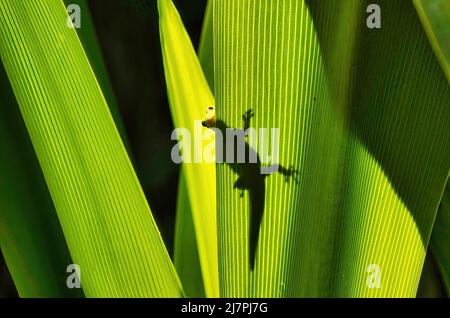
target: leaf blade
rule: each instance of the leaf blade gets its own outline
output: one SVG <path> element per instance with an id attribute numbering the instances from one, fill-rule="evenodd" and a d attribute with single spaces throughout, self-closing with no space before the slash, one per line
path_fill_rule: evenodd
<path id="1" fill-rule="evenodd" d="M 429 45 L 412 5 L 406 2 L 381 1 L 383 27 L 379 30 L 365 29 L 367 1 L 328 2 L 308 1 L 267 2 L 247 1 L 230 2 L 217 0 L 214 7 L 215 83 L 218 117 L 230 127 L 242 127 L 241 115 L 250 107 L 257 113 L 253 125 L 257 128 L 280 128 L 280 163 L 286 167 L 293 165 L 300 175 L 299 184 L 285 183 L 281 175 L 266 177 L 265 207 L 261 224 L 255 270 L 249 270 L 249 213 L 253 203 L 248 193 L 241 200 L 232 183 L 240 178 L 225 164 L 218 167 L 218 218 L 219 232 L 221 293 L 229 297 L 339 296 L 354 297 L 411 297 L 415 295 L 436 209 L 444 186 L 450 162 L 448 147 L 449 133 L 449 88 Z M 368 288 L 368 280 L 373 273 L 368 271 L 370 264 L 378 264 L 382 271 L 381 288 Z"/>
<path id="2" fill-rule="evenodd" d="M 204 131 L 200 123 L 207 107 L 214 105 L 215 101 L 202 70 L 195 51 L 178 13 L 171 0 L 158 0 L 158 6 L 160 21 L 160 36 L 169 101 L 175 128 L 186 128 L 194 138 L 202 138 Z M 215 163 L 202 163 L 185 163 L 183 169 L 185 174 L 197 241 L 201 267 L 205 286 L 206 297 L 219 297 L 218 281 L 217 230 L 216 214 L 215 171 Z M 212 135 L 209 142 L 200 140 L 200 148 L 195 140 L 190 153 L 203 158 L 202 148 L 215 142 Z"/>
<path id="3" fill-rule="evenodd" d="M 430 242 L 430 247 L 434 254 L 439 267 L 441 271 L 448 295 L 450 295 L 450 251 L 448 247 L 448 243 L 450 239 L 450 183 L 447 183 L 445 191 L 443 195 L 436 218 Z"/>
<path id="4" fill-rule="evenodd" d="M 448 39 L 450 34 L 450 26 L 448 22 L 450 19 L 450 2 L 446 0 L 435 0 L 431 1 L 413 0 L 413 2 L 419 15 L 429 38 L 432 46 L 438 58 L 449 81 L 450 81 L 450 43 Z"/>
<path id="5" fill-rule="evenodd" d="M 152 215 L 99 86 L 75 31 L 67 27 L 67 12 L 62 1 L 51 0 L 27 3 L 0 1 L 0 19 L 5 27 L 0 32 L 0 52 L 52 196 L 73 260 L 81 266 L 83 290 L 90 297 L 122 296 L 173 297 L 182 295 L 182 290 L 177 276 L 155 224 Z M 68 66 L 72 67 L 69 72 L 65 71 Z M 47 59 L 41 58 L 44 51 Z"/>
<path id="6" fill-rule="evenodd" d="M 186 180 L 186 175 L 181 171 L 180 176 L 177 203 L 174 248 L 174 264 L 177 271 L 183 284 L 184 290 L 188 297 L 201 298 L 205 298 L 204 283 L 201 268 L 195 231 Z"/>
<path id="7" fill-rule="evenodd" d="M 80 297 L 83 293 L 79 290 L 71 290 L 67 288 L 65 268 L 72 262 L 57 216 L 25 127 L 11 88 L 2 64 L 0 64 L 0 89 L 2 93 L 0 97 L 0 145 L 2 153 L 0 165 L 1 178 L 0 183 L 0 246 L 18 293 L 19 297 Z"/>

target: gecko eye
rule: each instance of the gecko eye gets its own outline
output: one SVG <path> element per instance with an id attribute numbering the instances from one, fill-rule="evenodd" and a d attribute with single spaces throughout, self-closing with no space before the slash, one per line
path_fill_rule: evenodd
<path id="1" fill-rule="evenodd" d="M 215 107 L 213 106 L 209 106 L 207 111 L 206 112 L 205 116 L 204 116 L 202 121 L 202 125 L 208 128 L 215 127 L 216 122 L 215 113 Z"/>

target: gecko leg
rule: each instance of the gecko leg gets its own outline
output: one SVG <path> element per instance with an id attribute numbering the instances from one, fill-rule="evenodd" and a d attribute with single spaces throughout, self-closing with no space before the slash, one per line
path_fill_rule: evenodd
<path id="1" fill-rule="evenodd" d="M 250 124 L 251 118 L 255 116 L 255 115 L 252 109 L 250 109 L 245 112 L 242 117 L 244 121 L 244 131 L 247 131 L 248 128 L 250 128 Z"/>
<path id="2" fill-rule="evenodd" d="M 240 191 L 240 197 L 241 199 L 244 195 L 245 186 L 244 185 L 244 181 L 242 177 L 239 177 L 235 182 L 233 188 L 235 189 L 239 189 Z"/>
<path id="3" fill-rule="evenodd" d="M 288 168 L 286 168 L 280 165 L 278 169 L 278 172 L 284 176 L 287 183 L 290 181 L 290 178 L 293 178 L 295 183 L 298 184 L 298 178 L 297 180 L 298 172 L 293 166 L 291 166 Z"/>

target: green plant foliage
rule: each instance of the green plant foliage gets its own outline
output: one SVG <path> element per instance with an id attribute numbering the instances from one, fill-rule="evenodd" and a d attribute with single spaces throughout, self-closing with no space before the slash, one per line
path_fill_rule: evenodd
<path id="1" fill-rule="evenodd" d="M 205 297 L 204 284 L 200 263 L 194 225 L 186 180 L 186 176 L 182 171 L 180 175 L 177 204 L 175 231 L 174 252 L 174 264 L 178 274 L 183 284 L 184 290 L 188 297 Z"/>
<path id="2" fill-rule="evenodd" d="M 449 81 L 450 79 L 450 1 L 444 0 L 413 0 L 414 4 L 433 48 Z M 449 227 L 450 223 L 449 219 L 450 215 L 449 194 L 449 184 L 447 181 L 447 186 L 442 198 L 436 218 L 430 243 L 431 248 L 434 253 L 442 273 L 447 288 L 447 292 L 450 296 L 450 258 L 448 244 L 450 237 Z"/>
<path id="3" fill-rule="evenodd" d="M 432 46 L 450 82 L 450 1 L 446 0 L 412 0 L 415 6 L 423 24 L 424 28 L 428 35 Z"/>
<path id="4" fill-rule="evenodd" d="M 250 124 L 256 128 L 280 128 L 279 163 L 286 167 L 293 166 L 298 172 L 298 183 L 291 179 L 287 182 L 281 173 L 265 177 L 264 193 L 254 200 L 251 185 L 241 199 L 240 192 L 232 186 L 239 176 L 226 165 L 219 165 L 217 173 L 218 198 L 219 264 L 221 294 L 227 297 L 252 296 L 282 297 L 295 296 L 411 297 L 415 296 L 433 222 L 450 166 L 450 130 L 450 92 L 448 83 L 434 55 L 412 4 L 406 1 L 379 1 L 382 12 L 382 29 L 370 29 L 366 27 L 368 1 L 232 1 L 216 0 L 214 4 L 214 55 L 215 89 L 218 117 L 230 127 L 243 128 L 242 116 L 250 107 L 256 115 Z M 264 206 L 258 241 L 254 271 L 250 270 L 249 241 L 251 203 Z M 372 268 L 380 268 L 380 288 L 370 288 L 373 276 Z"/>
<path id="5" fill-rule="evenodd" d="M 437 214 L 431 238 L 430 245 L 440 269 L 447 289 L 447 294 L 450 295 L 450 250 L 449 246 L 450 236 L 450 183 L 448 182 L 440 204 L 438 213 Z"/>
<path id="6" fill-rule="evenodd" d="M 66 271 L 62 271 L 68 264 L 72 264 L 57 216 L 38 162 L 27 133 L 16 101 L 2 64 L 0 73 L 2 106 L 1 111 L 2 127 L 15 134 L 3 133 L 4 140 L 1 144 L 4 159 L 16 153 L 21 154 L 20 158 L 8 159 L 8 163 L 1 166 L 4 185 L 3 192 L 9 194 L 3 196 L 2 213 L 2 222 L 4 231 L 8 232 L 2 248 L 20 296 L 25 297 L 59 297 L 82 296 L 82 291 L 74 289 L 68 289 L 66 285 Z M 73 3 L 79 4 L 82 14 L 83 27 L 77 30 L 78 34 L 99 82 L 124 143 L 127 144 L 127 140 L 112 91 L 96 37 L 94 28 L 86 1 L 82 0 L 75 1 L 65 1 L 66 6 Z M 35 237 L 47 238 L 41 245 L 36 245 L 40 240 Z M 29 199 L 25 200 L 20 199 L 26 192 Z M 48 291 L 48 286 L 56 285 L 58 287 Z M 52 261 L 54 265 L 49 266 L 48 261 Z M 8 257 L 11 253 L 15 257 Z M 11 163 L 16 165 L 12 168 Z"/>
<path id="7" fill-rule="evenodd" d="M 67 14 L 63 1 L 50 1 L 18 2 L 0 1 L 0 21 L 3 26 L 0 32 L 0 53 L 50 191 L 72 258 L 81 268 L 83 290 L 88 297 L 124 296 L 173 297 L 182 295 L 180 283 L 168 256 L 138 181 L 92 69 L 75 31 L 67 27 Z"/>
<path id="8" fill-rule="evenodd" d="M 174 252 L 174 263 L 183 285 L 186 294 L 191 297 L 205 297 L 204 284 L 199 258 L 198 247 L 192 215 L 191 204 L 190 204 L 185 172 L 182 171 L 180 176 L 177 203 Z M 204 71 L 210 87 L 212 87 L 214 74 L 213 68 L 212 33 L 212 1 L 209 1 L 206 9 L 199 50 L 199 59 Z"/>
<path id="9" fill-rule="evenodd" d="M 443 281 L 438 264 L 436 260 L 433 252 L 430 246 L 427 250 L 427 253 L 423 267 L 416 297 L 419 298 L 443 298 L 447 296 L 447 293 L 444 281 Z"/>
<path id="10" fill-rule="evenodd" d="M 203 71 L 208 82 L 210 88 L 214 90 L 214 72 L 213 49 L 213 0 L 208 0 L 204 18 L 199 48 L 198 53 L 199 60 L 202 66 Z"/>
<path id="11" fill-rule="evenodd" d="M 203 135 L 205 129 L 201 127 L 195 129 L 194 120 L 201 120 L 207 107 L 215 104 L 214 98 L 210 90 L 191 42 L 178 13 L 171 0 L 159 0 L 158 5 L 160 24 L 160 33 L 167 87 L 171 111 L 175 127 L 184 128 L 191 132 L 191 136 Z M 185 164 L 183 169 L 196 236 L 205 292 L 207 297 L 218 297 L 218 270 L 217 247 L 216 198 L 215 175 L 215 163 L 196 163 L 194 164 Z M 183 149 L 184 152 L 202 156 L 202 147 L 214 142 L 213 134 L 209 135 L 210 142 L 202 141 L 199 146 L 193 143 L 195 148 L 189 149 Z"/>
<path id="12" fill-rule="evenodd" d="M 119 132 L 128 151 L 129 149 L 129 144 L 119 110 L 118 106 L 106 68 L 103 60 L 102 53 L 97 37 L 91 15 L 88 3 L 84 0 L 64 0 L 65 5 L 75 4 L 79 6 L 82 14 L 82 27 L 77 29 L 76 28 L 77 33 L 96 76 L 98 82 L 102 89 L 103 94 L 106 100 Z M 130 150 L 128 152 L 131 157 Z"/>
<path id="13" fill-rule="evenodd" d="M 448 0 L 379 1 L 381 28 L 369 28 L 372 0 L 265 0 L 209 0 L 206 8 L 198 57 L 172 0 L 158 0 L 160 37 L 168 95 L 174 126 L 192 133 L 190 146 L 178 130 L 183 143 L 182 155 L 201 162 L 183 164 L 180 175 L 177 202 L 174 260 L 172 264 L 128 155 L 126 138 L 98 43 L 86 0 L 0 1 L 0 92 L 0 191 L 0 246 L 21 297 L 83 296 L 80 290 L 66 289 L 67 265 L 74 262 L 80 266 L 83 291 L 87 297 L 324 297 L 416 297 L 426 253 L 432 251 L 449 293 L 450 279 L 450 211 L 448 175 L 450 168 L 450 66 L 449 31 L 450 4 Z M 259 154 L 257 163 L 247 164 L 204 162 L 204 149 L 217 151 L 215 141 L 219 136 L 199 124 L 209 106 L 216 106 L 217 126 L 220 130 L 256 128 L 256 134 L 245 137 L 244 149 Z M 430 257 L 420 296 L 443 293 Z M 82 28 L 76 31 L 67 26 L 66 4 L 78 4 L 83 11 Z M 271 174 L 262 174 L 261 169 L 270 166 L 278 168 Z M 278 129 L 278 140 L 272 129 Z"/>
<path id="14" fill-rule="evenodd" d="M 68 289 L 66 285 L 66 267 L 72 263 L 64 237 L 53 205 L 19 110 L 2 64 L 0 64 L 0 147 L 2 155 L 0 157 L 0 247 L 20 297 L 74 297 L 83 295 L 81 291 Z"/>

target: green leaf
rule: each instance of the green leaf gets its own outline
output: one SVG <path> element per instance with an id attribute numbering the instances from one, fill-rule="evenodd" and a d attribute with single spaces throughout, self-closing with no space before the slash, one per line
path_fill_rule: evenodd
<path id="1" fill-rule="evenodd" d="M 420 17 L 431 44 L 450 82 L 450 1 L 446 0 L 412 0 Z"/>
<path id="2" fill-rule="evenodd" d="M 213 89 L 214 87 L 214 76 L 213 45 L 213 0 L 208 0 L 207 3 L 203 24 L 198 52 L 198 56 L 204 73 L 207 80 L 210 88 Z"/>
<path id="3" fill-rule="evenodd" d="M 442 274 L 443 279 L 446 286 L 448 295 L 450 295 L 450 250 L 449 246 L 450 236 L 450 182 L 448 182 L 440 204 L 431 238 L 430 245 Z"/>
<path id="4" fill-rule="evenodd" d="M 450 1 L 446 0 L 413 0 L 414 4 L 433 48 L 449 81 L 450 79 Z M 448 294 L 450 295 L 450 250 L 447 245 L 450 239 L 450 185 L 447 180 L 447 186 L 442 198 L 436 218 L 430 242 L 430 247 L 434 254 L 442 273 Z"/>
<path id="5" fill-rule="evenodd" d="M 202 149 L 214 143 L 214 137 L 211 133 L 209 142 L 204 140 L 197 143 L 194 138 L 201 138 L 206 129 L 202 127 L 200 122 L 207 108 L 215 104 L 214 98 L 209 88 L 192 44 L 176 9 L 170 0 L 158 0 L 158 6 L 160 22 L 160 34 L 163 60 L 170 106 L 175 127 L 187 129 L 192 137 L 192 148 L 183 149 L 186 155 L 190 153 L 194 156 L 203 156 Z M 215 163 L 194 163 L 182 165 L 185 177 L 195 230 L 206 297 L 219 297 L 218 278 L 217 237 L 215 175 Z"/>
<path id="6" fill-rule="evenodd" d="M 2 181 L 9 194 L 3 196 L 4 201 L 2 210 L 3 216 L 3 226 L 8 233 L 7 237 L 14 238 L 3 244 L 4 254 L 12 254 L 16 255 L 12 260 L 6 259 L 20 296 L 45 296 L 58 297 L 81 296 L 82 292 L 76 289 L 67 289 L 66 280 L 67 273 L 61 269 L 72 263 L 68 251 L 57 216 L 35 154 L 30 141 L 6 74 L 0 63 L 1 70 L 0 75 L 3 104 L 1 117 L 5 120 L 3 124 L 10 131 L 15 131 L 14 135 L 3 133 L 6 141 L 2 143 L 3 153 L 11 155 L 16 152 L 22 153 L 22 158 L 12 159 L 0 167 L 4 169 Z M 103 61 L 88 6 L 85 0 L 65 1 L 66 6 L 70 4 L 79 4 L 82 14 L 82 28 L 77 29 L 78 34 L 99 82 L 123 141 L 127 146 L 127 140 L 123 126 Z M 24 201 L 22 197 L 26 193 L 35 197 L 36 202 L 32 203 L 33 209 L 28 206 L 29 200 Z M 34 237 L 48 237 L 47 241 L 37 246 L 28 246 L 40 241 Z M 54 284 L 58 286 L 58 291 L 47 292 L 48 286 Z M 16 169 L 11 168 L 10 162 L 20 162 Z M 34 175 L 35 182 L 29 182 L 30 175 Z M 49 266 L 45 260 L 51 260 L 55 265 Z M 45 227 L 45 235 L 39 230 Z M 15 191 L 13 196 L 10 190 L 20 188 Z M 49 224 L 53 224 L 54 229 L 49 228 Z M 42 280 L 37 283 L 31 279 Z M 22 171 L 28 171 L 25 176 Z M 57 278 L 58 282 L 52 282 Z M 66 255 L 61 257 L 57 254 Z M 59 249 L 55 246 L 60 245 Z"/>
<path id="7" fill-rule="evenodd" d="M 0 150 L 2 154 L 0 158 L 0 232 L 0 246 L 6 262 L 20 297 L 78 297 L 83 295 L 80 289 L 67 289 L 66 280 L 66 267 L 72 262 L 57 216 L 41 171 L 6 74 L 2 64 L 0 63 Z"/>
<path id="8" fill-rule="evenodd" d="M 422 271 L 417 293 L 416 298 L 443 298 L 447 296 L 446 288 L 436 259 L 432 250 L 429 246 L 424 264 Z"/>
<path id="9" fill-rule="evenodd" d="M 81 267 L 81 281 L 86 296 L 93 297 L 131 296 L 150 297 L 176 297 L 182 295 L 180 284 L 155 223 L 99 85 L 75 31 L 67 27 L 67 11 L 62 1 L 11 2 L 0 0 L 0 53 L 52 197 L 72 258 Z"/>
<path id="10" fill-rule="evenodd" d="M 221 295 L 228 297 L 250 296 L 279 297 L 289 296 L 410 297 L 415 296 L 434 218 L 450 165 L 450 107 L 450 91 L 448 83 L 434 55 L 412 4 L 407 1 L 378 1 L 382 11 L 382 29 L 366 28 L 367 8 L 371 1 L 235 1 L 215 0 L 214 5 L 214 49 L 215 93 L 218 118 L 229 127 L 243 128 L 242 116 L 250 107 L 256 115 L 250 125 L 255 128 L 279 128 L 279 163 L 287 169 L 291 166 L 297 171 L 297 182 L 285 178 L 281 173 L 260 177 L 247 180 L 244 173 L 249 167 L 230 169 L 230 165 L 219 165 L 217 173 L 220 276 Z M 260 215 L 263 210 L 258 235 L 254 270 L 251 269 L 250 215 Z M 237 179 L 239 187 L 244 188 L 244 197 L 234 186 Z M 258 216 L 251 219 L 253 226 L 258 223 Z M 253 148 L 258 150 L 263 141 L 259 141 Z"/>
<path id="11" fill-rule="evenodd" d="M 198 248 L 194 225 L 192 217 L 192 208 L 190 203 L 186 180 L 186 175 L 182 169 L 180 175 L 177 203 L 174 254 L 174 263 L 187 295 L 191 297 L 205 297 L 204 285 L 199 258 Z M 212 87 L 214 74 L 213 67 L 212 6 L 212 1 L 208 1 L 201 36 L 199 50 L 199 59 L 210 87 Z"/>
<path id="12" fill-rule="evenodd" d="M 184 288 L 185 293 L 189 297 L 205 297 L 204 284 L 201 269 L 193 219 L 186 180 L 186 174 L 181 171 L 180 176 L 177 201 L 176 222 L 175 229 L 174 252 L 174 264 Z"/>
<path id="13" fill-rule="evenodd" d="M 82 27 L 76 29 L 77 33 L 96 76 L 98 82 L 102 89 L 103 94 L 106 100 L 119 132 L 130 156 L 131 156 L 131 152 L 129 148 L 129 143 L 122 120 L 116 98 L 113 91 L 111 82 L 102 56 L 102 52 L 98 41 L 90 11 L 89 6 L 86 0 L 64 0 L 65 5 L 75 4 L 80 7 L 81 15 Z"/>

